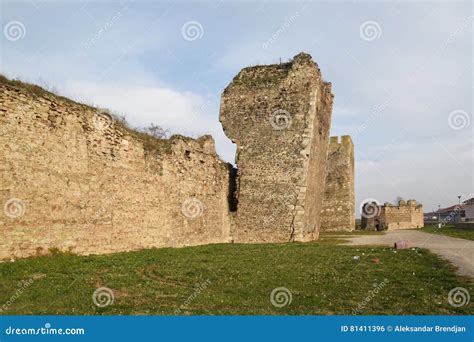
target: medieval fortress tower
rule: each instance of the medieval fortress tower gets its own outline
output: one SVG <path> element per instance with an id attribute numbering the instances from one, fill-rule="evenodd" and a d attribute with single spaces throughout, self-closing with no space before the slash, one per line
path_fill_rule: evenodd
<path id="1" fill-rule="evenodd" d="M 267 66 L 258 66 L 243 69 L 225 90 L 222 96 L 220 118 L 225 133 L 237 146 L 237 207 L 232 228 L 233 237 L 236 242 L 251 242 L 308 241 L 318 238 L 324 189 L 327 154 L 333 97 L 330 84 L 323 81 L 318 67 L 307 54 L 299 54 L 289 63 Z"/>
<path id="2" fill-rule="evenodd" d="M 236 169 L 218 158 L 212 137 L 206 136 L 196 139 L 176 135 L 168 139 L 158 139 L 130 129 L 108 113 L 50 93 L 36 86 L 0 78 L 0 200 L 3 207 L 0 216 L 0 259 L 46 254 L 52 249 L 80 254 L 107 253 L 165 246 L 175 247 L 214 243 L 237 242 L 247 243 L 305 241 L 316 240 L 321 230 L 354 230 L 354 149 L 350 136 L 329 137 L 333 96 L 330 84 L 323 81 L 320 71 L 309 55 L 301 53 L 288 63 L 244 68 L 225 89 L 221 101 L 220 120 L 226 135 L 237 145 Z"/>
<path id="3" fill-rule="evenodd" d="M 422 205 L 417 203 L 416 200 L 411 199 L 407 201 L 401 200 L 395 205 L 391 204 L 387 202 L 382 205 L 378 205 L 377 203 L 366 203 L 363 208 L 362 212 L 363 212 L 361 223 L 362 228 L 368 230 L 384 230 L 388 229 L 392 230 L 397 229 L 405 229 L 420 228 L 424 226 L 424 221 Z"/>

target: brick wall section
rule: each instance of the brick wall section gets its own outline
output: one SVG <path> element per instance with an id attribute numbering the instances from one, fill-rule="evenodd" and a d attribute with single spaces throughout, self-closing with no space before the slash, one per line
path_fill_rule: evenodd
<path id="1" fill-rule="evenodd" d="M 354 146 L 350 136 L 342 136 L 341 140 L 337 137 L 331 137 L 329 147 L 326 174 L 326 182 L 321 217 L 321 231 L 350 231 L 355 230 L 355 199 L 354 152 Z"/>
<path id="2" fill-rule="evenodd" d="M 46 253 L 51 247 L 80 254 L 115 252 L 153 247 L 194 245 L 229 241 L 230 227 L 228 215 L 229 166 L 218 159 L 211 136 L 205 136 L 196 140 L 177 136 L 169 140 L 147 139 L 110 121 L 108 114 L 98 114 L 95 109 L 45 92 L 34 91 L 2 80 L 0 87 L 0 199 L 2 206 L 0 213 L 0 259 Z"/>
<path id="3" fill-rule="evenodd" d="M 220 120 L 226 134 L 237 146 L 238 185 L 237 190 L 238 206 L 232 222 L 232 238 L 238 242 L 259 242 L 306 241 L 316 239 L 319 233 L 320 216 L 325 177 L 325 171 L 333 97 L 330 84 L 323 81 L 318 67 L 306 53 L 296 55 L 290 63 L 246 68 L 240 71 L 223 93 L 221 101 Z"/>

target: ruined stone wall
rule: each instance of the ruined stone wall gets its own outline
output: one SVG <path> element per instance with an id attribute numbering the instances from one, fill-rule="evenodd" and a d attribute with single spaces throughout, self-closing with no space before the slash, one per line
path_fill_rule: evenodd
<path id="1" fill-rule="evenodd" d="M 317 239 L 319 232 L 320 216 L 325 177 L 325 171 L 333 96 L 331 92 L 331 85 L 323 81 L 318 67 L 307 54 L 299 54 L 289 63 L 243 68 L 224 92 L 221 101 L 220 120 L 227 136 L 238 145 L 236 161 L 238 170 L 237 195 L 238 202 L 232 225 L 232 238 L 238 242 L 261 242 L 302 241 Z"/>
<path id="2" fill-rule="evenodd" d="M 389 203 L 385 203 L 383 206 L 369 205 L 367 209 L 363 209 L 363 213 L 361 221 L 361 225 L 363 229 L 372 230 L 376 230 L 387 229 L 391 230 L 398 229 L 414 229 L 424 227 L 423 209 L 421 204 L 417 204 L 415 200 L 409 200 L 408 202 L 400 201 L 399 205 L 393 205 Z M 366 213 L 364 217 L 364 212 Z"/>
<path id="3" fill-rule="evenodd" d="M 55 96 L 36 87 L 23 87 L 10 81 L 1 80 L 0 88 L 0 200 L 2 207 L 0 213 L 0 259 L 46 253 L 50 249 L 69 250 L 77 254 L 105 253 L 154 247 L 194 245 L 229 241 L 228 197 L 229 177 L 228 165 L 220 161 L 215 152 L 214 142 L 209 135 L 196 140 L 180 137 L 164 140 L 153 139 L 124 128 L 105 113 L 98 113 L 95 109 Z"/>
<path id="4" fill-rule="evenodd" d="M 324 196 L 321 215 L 321 231 L 351 231 L 355 229 L 355 198 L 354 155 L 354 146 L 350 136 L 342 136 L 341 141 L 336 137 L 331 137 L 329 147 L 326 172 L 326 180 Z"/>
<path id="5" fill-rule="evenodd" d="M 417 205 L 415 200 L 411 200 L 406 203 L 401 203 L 397 206 L 391 205 L 384 205 L 381 217 L 381 221 L 386 225 L 388 229 L 392 230 L 397 229 L 405 229 L 420 228 L 424 226 L 423 210 L 421 205 Z"/>

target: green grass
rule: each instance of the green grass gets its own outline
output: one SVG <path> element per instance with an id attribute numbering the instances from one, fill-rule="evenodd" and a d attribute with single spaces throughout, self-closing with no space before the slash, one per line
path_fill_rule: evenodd
<path id="1" fill-rule="evenodd" d="M 374 286 L 387 279 L 388 283 L 366 305 L 360 314 L 474 314 L 473 304 L 456 308 L 448 305 L 448 292 L 455 287 L 465 287 L 472 295 L 474 288 L 469 281 L 456 275 L 448 264 L 426 250 L 412 249 L 396 251 L 387 247 L 353 247 L 336 245 L 334 240 L 327 239 L 317 243 L 261 244 L 223 244 L 175 249 L 168 248 L 95 256 L 57 255 L 25 259 L 0 264 L 0 308 L 15 294 L 22 281 L 33 279 L 31 284 L 7 306 L 2 314 L 70 314 L 74 315 L 93 314 L 176 314 L 176 309 L 181 308 L 180 314 L 267 314 L 271 315 L 348 314 L 369 295 Z M 99 287 L 107 287 L 113 290 L 115 299 L 113 304 L 99 309 L 92 301 L 93 291 Z M 286 287 L 292 293 L 292 303 L 281 308 L 274 307 L 270 301 L 270 293 L 277 287 Z M 353 258 L 360 255 L 359 261 Z M 378 264 L 372 261 L 379 258 Z"/>
<path id="2" fill-rule="evenodd" d="M 385 231 L 378 231 L 360 230 L 357 230 L 353 231 L 336 231 L 330 232 L 332 231 L 323 232 L 319 235 L 323 237 L 334 236 L 341 236 L 345 235 L 349 236 L 360 235 L 381 235 L 385 234 Z"/>
<path id="3" fill-rule="evenodd" d="M 461 238 L 470 240 L 474 240 L 474 230 L 463 229 L 457 228 L 453 225 L 447 225 L 441 228 L 437 228 L 437 226 L 432 225 L 428 225 L 421 229 L 425 232 L 437 234 L 449 236 L 457 238 Z"/>

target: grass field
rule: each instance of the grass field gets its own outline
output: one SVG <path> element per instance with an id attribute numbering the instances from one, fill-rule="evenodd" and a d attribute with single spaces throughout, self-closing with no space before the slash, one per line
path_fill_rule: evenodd
<path id="1" fill-rule="evenodd" d="M 448 292 L 455 287 L 463 287 L 473 294 L 473 286 L 465 279 L 458 277 L 447 263 L 425 250 L 400 250 L 395 253 L 393 249 L 380 247 L 356 248 L 336 245 L 335 240 L 327 239 L 317 243 L 261 244 L 251 245 L 225 244 L 173 249 L 154 249 L 109 255 L 93 256 L 58 255 L 26 259 L 0 264 L 0 306 L 1 314 L 184 314 L 268 314 L 272 315 L 281 314 L 351 314 L 353 308 L 359 307 L 359 314 L 474 314 L 473 304 L 456 308 L 448 304 Z M 292 301 L 282 308 L 272 305 L 270 298 L 271 292 L 277 287 L 286 287 L 291 294 Z M 102 296 L 97 302 L 111 305 L 100 308 L 93 303 L 93 292 L 100 287 L 112 289 L 114 300 L 111 304 Z M 379 291 L 374 295 L 375 285 Z"/>
<path id="2" fill-rule="evenodd" d="M 470 240 L 474 240 L 474 230 L 462 229 L 458 229 L 453 225 L 447 225 L 441 228 L 437 228 L 437 226 L 433 225 L 428 225 L 421 229 L 426 232 L 431 233 L 449 236 L 457 238 L 461 238 Z"/>
<path id="3" fill-rule="evenodd" d="M 383 231 L 379 231 L 361 230 L 357 230 L 353 231 L 333 231 L 323 232 L 319 235 L 323 237 L 328 236 L 340 236 L 347 235 L 351 236 L 356 235 L 378 235 L 385 234 L 385 232 Z"/>

